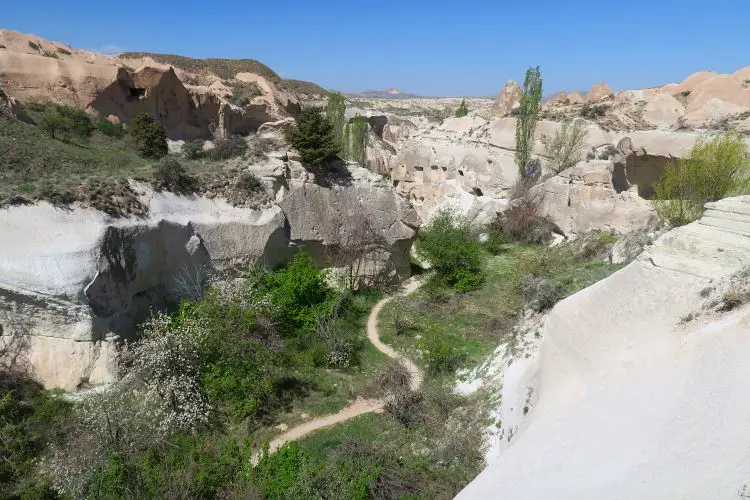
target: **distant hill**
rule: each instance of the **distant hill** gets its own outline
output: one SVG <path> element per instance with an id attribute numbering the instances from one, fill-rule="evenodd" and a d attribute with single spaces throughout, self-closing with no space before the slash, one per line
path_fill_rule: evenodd
<path id="1" fill-rule="evenodd" d="M 397 89 L 393 88 L 389 88 L 384 90 L 370 90 L 359 93 L 355 93 L 347 94 L 348 97 L 375 99 L 400 99 L 423 98 L 425 97 L 417 94 L 404 93 Z"/>

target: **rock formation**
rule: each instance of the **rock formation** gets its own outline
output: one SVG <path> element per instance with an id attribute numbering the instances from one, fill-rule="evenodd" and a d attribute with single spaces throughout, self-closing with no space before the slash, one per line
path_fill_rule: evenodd
<path id="1" fill-rule="evenodd" d="M 128 337 L 149 310 L 179 296 L 196 292 L 208 274 L 229 277 L 259 263 L 272 268 L 288 260 L 297 248 L 307 248 L 318 265 L 332 265 L 329 251 L 341 241 L 340 236 L 357 229 L 352 221 L 366 222 L 383 244 L 365 256 L 367 273 L 380 273 L 386 279 L 402 279 L 410 273 L 409 249 L 420 222 L 414 210 L 397 196 L 391 186 L 375 174 L 356 166 L 344 168 L 343 183 L 325 186 L 318 183 L 296 163 L 270 159 L 269 164 L 249 167 L 275 192 L 269 193 L 278 203 L 259 210 L 234 207 L 222 200 L 155 192 L 142 185 L 134 185 L 149 212 L 146 218 L 112 218 L 93 209 L 77 208 L 64 210 L 45 203 L 0 209 L 0 227 L 4 236 L 0 242 L 0 299 L 5 316 L 0 319 L 5 335 L 18 334 L 28 341 L 23 356 L 36 378 L 49 387 L 71 388 L 110 381 L 116 372 L 116 340 Z"/>
<path id="2" fill-rule="evenodd" d="M 518 83 L 510 79 L 503 87 L 501 91 L 497 96 L 493 105 L 492 110 L 493 114 L 500 117 L 503 117 L 509 114 L 512 110 L 520 105 L 522 94 L 521 88 Z"/>
<path id="3" fill-rule="evenodd" d="M 240 72 L 227 79 L 234 84 L 255 84 L 261 92 L 239 107 L 227 101 L 233 90 L 226 84 L 227 80 L 209 72 L 174 67 L 147 57 L 130 58 L 106 55 L 73 48 L 66 45 L 7 30 L 0 30 L 0 65 L 0 86 L 12 97 L 22 102 L 37 100 L 54 102 L 84 109 L 105 118 L 112 116 L 127 124 L 138 112 L 149 112 L 163 122 L 171 139 L 207 138 L 212 135 L 243 134 L 256 131 L 262 123 L 275 121 L 295 113 L 300 109 L 300 104 L 294 95 L 282 88 L 280 83 L 272 81 L 262 75 Z"/>
<path id="4" fill-rule="evenodd" d="M 531 358 L 524 371 L 504 380 L 502 406 L 527 414 L 487 468 L 457 496 L 461 499 L 503 497 L 522 498 L 735 498 L 746 484 L 750 470 L 749 400 L 750 376 L 748 372 L 750 308 L 746 303 L 729 312 L 716 311 L 729 279 L 746 274 L 750 263 L 750 197 L 739 197 L 708 204 L 706 213 L 699 221 L 666 233 L 626 268 L 557 304 L 543 324 L 541 354 Z"/>

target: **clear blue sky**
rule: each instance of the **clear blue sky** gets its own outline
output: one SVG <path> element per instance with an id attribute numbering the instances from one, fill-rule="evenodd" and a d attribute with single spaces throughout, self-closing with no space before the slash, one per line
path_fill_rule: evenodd
<path id="1" fill-rule="evenodd" d="M 657 85 L 682 79 L 698 69 L 730 72 L 750 64 L 750 0 L 631 0 L 614 2 L 605 0 L 530 0 L 506 1 L 461 0 L 343 1 L 309 0 L 119 1 L 3 0 L 0 9 L 0 27 L 31 33 L 82 48 L 99 49 L 112 45 L 124 50 L 173 53 L 195 57 L 243 57 L 259 59 L 283 76 L 313 81 L 329 89 L 353 91 L 391 87 L 427 95 L 494 95 L 507 79 L 521 79 L 528 65 L 541 65 L 546 94 L 561 90 L 587 89 L 592 84 L 605 79 L 615 90 Z"/>

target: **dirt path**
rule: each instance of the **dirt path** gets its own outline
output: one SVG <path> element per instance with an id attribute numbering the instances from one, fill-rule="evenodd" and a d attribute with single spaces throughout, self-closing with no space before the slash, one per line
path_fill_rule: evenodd
<path id="1" fill-rule="evenodd" d="M 310 421 L 292 428 L 272 440 L 269 445 L 269 452 L 273 453 L 286 443 L 299 439 L 315 431 L 356 417 L 371 412 L 380 413 L 384 411 L 384 403 L 380 400 L 370 400 L 359 397 L 337 413 L 316 418 Z M 380 300 L 371 310 L 367 323 L 367 337 L 376 349 L 393 359 L 400 359 L 408 369 L 411 375 L 411 385 L 413 389 L 420 388 L 423 378 L 423 371 L 410 360 L 402 356 L 390 347 L 381 342 L 377 328 L 378 316 L 384 305 L 394 297 L 390 296 Z M 399 295 L 407 295 L 419 288 L 420 284 L 416 279 L 410 279 L 404 285 Z M 253 459 L 254 464 L 257 460 L 257 454 Z"/>

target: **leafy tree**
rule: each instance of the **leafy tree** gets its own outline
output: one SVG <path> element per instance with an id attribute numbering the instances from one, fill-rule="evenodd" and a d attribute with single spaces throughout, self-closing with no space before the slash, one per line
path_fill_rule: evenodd
<path id="1" fill-rule="evenodd" d="M 655 185 L 654 196 L 654 205 L 658 213 L 674 227 L 686 224 L 697 219 L 702 215 L 705 203 L 719 200 L 730 195 L 747 193 L 750 186 L 750 157 L 742 136 L 735 132 L 728 132 L 711 138 L 705 137 L 698 140 L 687 158 L 669 165 L 660 179 Z"/>
<path id="2" fill-rule="evenodd" d="M 43 113 L 39 122 L 39 126 L 43 131 L 54 139 L 65 138 L 71 133 L 71 124 L 61 115 L 57 109 L 53 107 L 48 107 Z"/>
<path id="3" fill-rule="evenodd" d="M 468 115 L 469 111 L 468 107 L 465 100 L 462 100 L 455 112 L 455 117 L 456 117 L 460 118 Z"/>
<path id="4" fill-rule="evenodd" d="M 431 263 L 438 276 L 455 289 L 462 292 L 471 290 L 478 287 L 483 282 L 483 273 L 481 267 L 481 247 L 472 234 L 469 223 L 466 219 L 459 217 L 448 211 L 440 211 L 420 234 L 420 243 L 419 250 Z"/>
<path id="5" fill-rule="evenodd" d="M 335 138 L 333 126 L 328 119 L 313 108 L 306 108 L 299 113 L 296 119 L 296 125 L 288 130 L 287 137 L 288 142 L 299 151 L 302 162 L 305 166 L 312 168 L 320 167 L 324 161 L 339 154 L 340 147 Z"/>
<path id="6" fill-rule="evenodd" d="M 576 120 L 572 122 L 567 121 L 563 123 L 560 130 L 556 131 L 552 137 L 542 137 L 549 169 L 556 174 L 575 165 L 581 160 L 585 146 L 585 139 L 587 131 L 584 127 L 584 123 L 580 120 Z"/>
<path id="7" fill-rule="evenodd" d="M 166 133 L 164 125 L 154 119 L 154 117 L 147 113 L 140 113 L 134 118 L 129 127 L 129 132 L 136 144 L 138 150 L 141 155 L 148 158 L 160 158 L 168 154 L 168 149 Z"/>
<path id="8" fill-rule="evenodd" d="M 326 117 L 333 127 L 333 132 L 335 140 L 342 150 L 348 147 L 348 141 L 346 141 L 344 136 L 346 124 L 345 121 L 346 101 L 343 95 L 339 93 L 329 93 L 326 111 Z"/>
<path id="9" fill-rule="evenodd" d="M 526 178 L 526 172 L 532 159 L 532 153 L 534 142 L 534 133 L 541 107 L 542 91 L 542 79 L 539 66 L 528 68 L 525 76 L 520 105 L 518 109 L 516 128 L 516 161 L 519 171 L 519 177 L 523 179 Z"/>
<path id="10" fill-rule="evenodd" d="M 369 144 L 369 121 L 364 117 L 357 115 L 354 119 L 351 124 L 347 124 L 347 133 L 349 128 L 351 128 L 351 144 L 349 145 L 347 140 L 347 145 L 350 146 L 350 156 L 352 160 L 357 162 L 361 166 L 366 167 L 367 159 L 367 148 Z"/>
<path id="11" fill-rule="evenodd" d="M 122 124 L 118 123 L 115 124 L 104 118 L 101 118 L 96 121 L 95 126 L 96 129 L 103 134 L 110 137 L 120 138 L 124 136 L 126 132 Z"/>
<path id="12" fill-rule="evenodd" d="M 95 128 L 91 121 L 90 117 L 83 110 L 66 106 L 59 105 L 56 106 L 56 110 L 69 125 L 71 132 L 83 139 L 88 138 Z"/>

